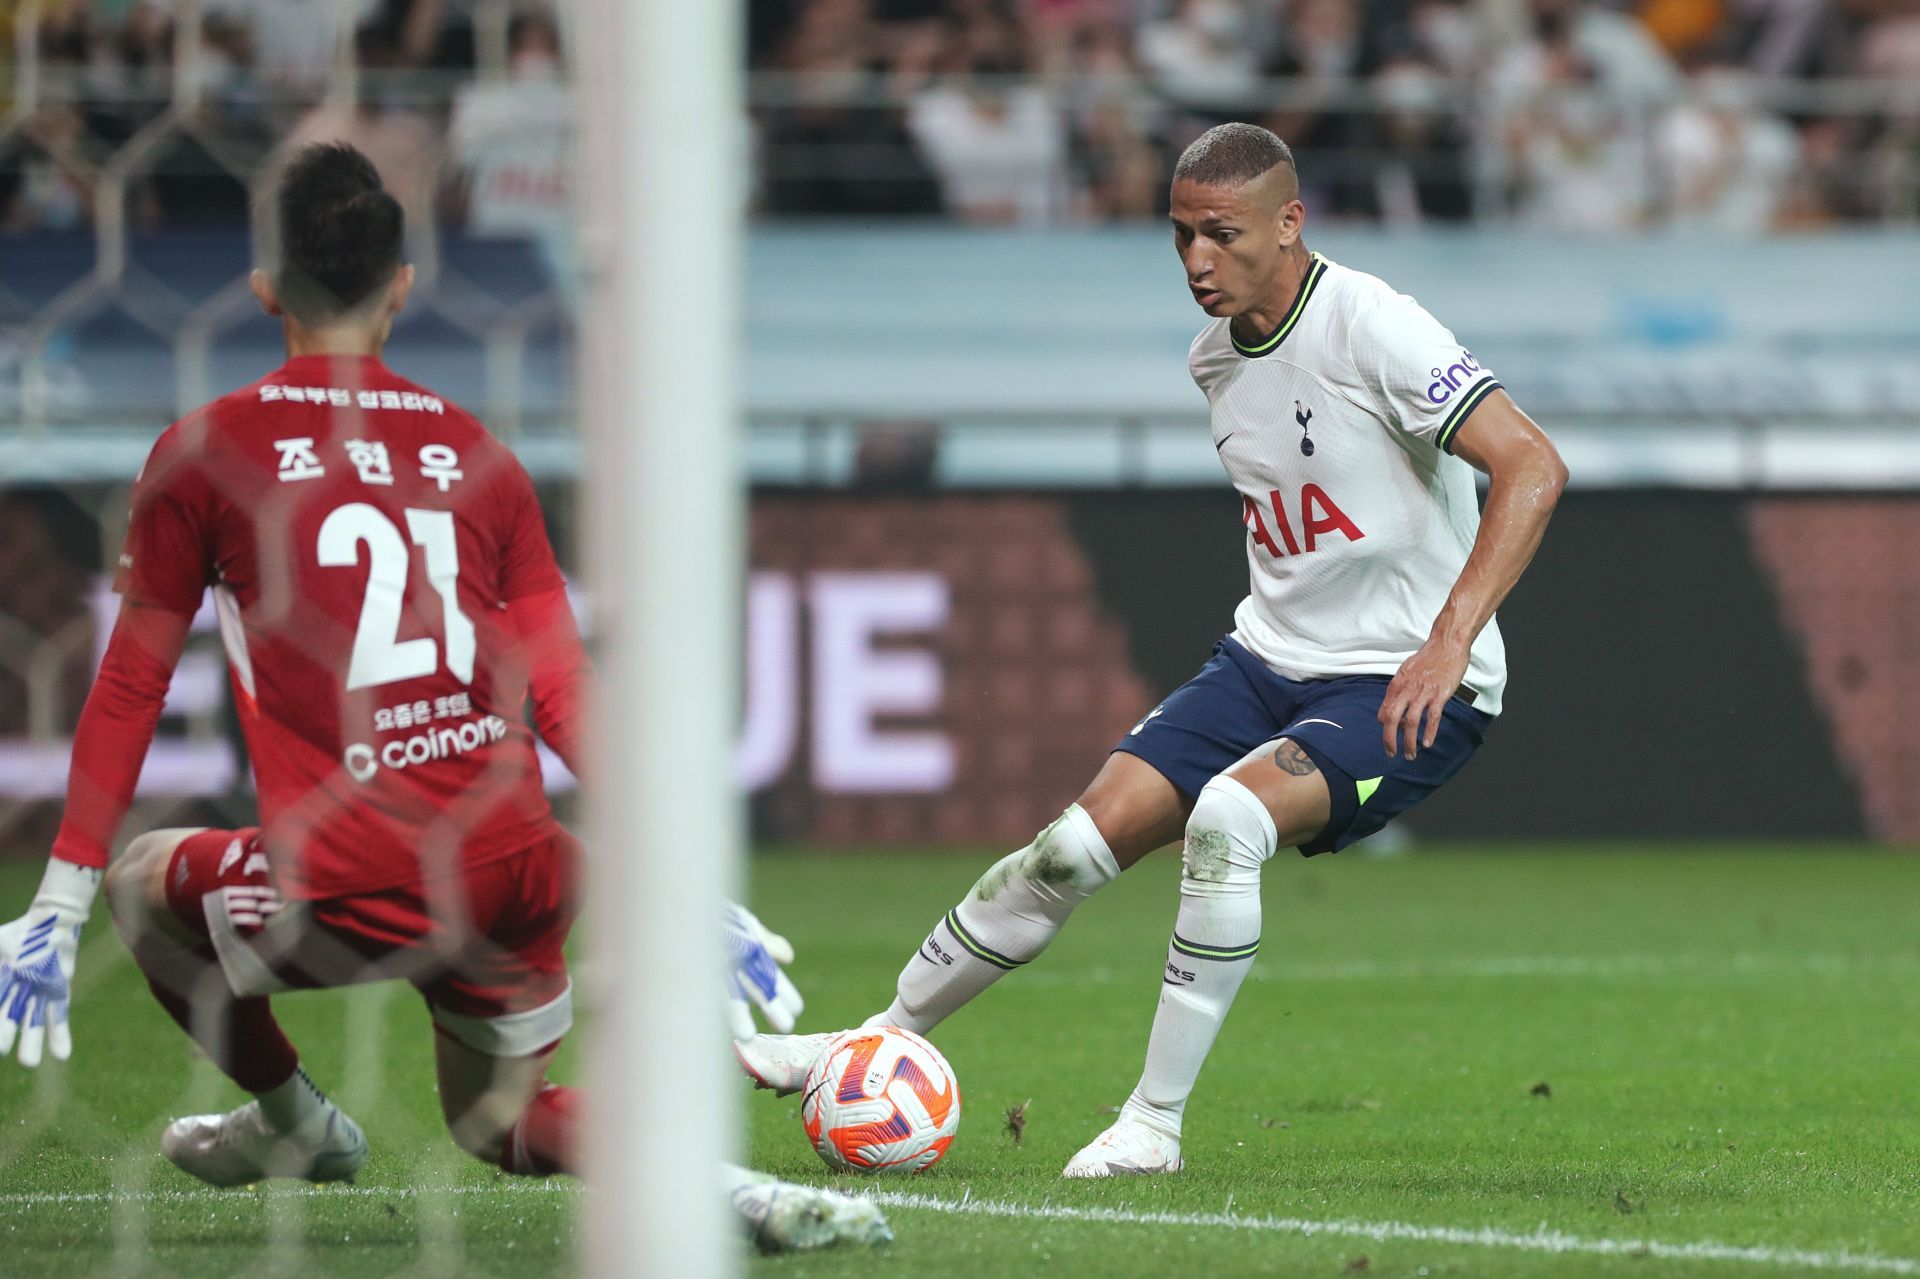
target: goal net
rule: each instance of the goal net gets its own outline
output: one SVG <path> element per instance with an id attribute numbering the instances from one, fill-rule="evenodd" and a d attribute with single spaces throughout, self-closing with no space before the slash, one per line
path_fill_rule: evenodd
<path id="1" fill-rule="evenodd" d="M 227 1110 L 245 1097 L 160 1014 L 100 901 L 81 943 L 73 1000 L 74 1060 L 0 1076 L 0 1216 L 87 1270 L 141 1274 L 217 1239 L 232 1243 L 236 1273 L 636 1273 L 669 1256 L 676 1274 L 725 1273 L 735 1262 L 709 1163 L 727 1152 L 733 1129 L 713 982 L 677 979 L 717 963 L 714 899 L 730 888 L 739 836 L 728 758 L 736 700 L 741 498 L 734 475 L 731 342 L 705 340 L 735 323 L 738 73 L 734 7 L 556 0 L 19 2 L 0 17 L 13 49 L 0 94 L 0 629 L 0 890 L 24 908 L 61 820 L 75 727 L 122 604 L 112 578 L 128 530 L 130 486 L 165 424 L 281 365 L 283 339 L 248 285 L 264 246 L 253 216 L 289 157 L 310 142 L 348 141 L 370 158 L 406 215 L 406 256 L 417 276 L 386 353 L 392 370 L 475 414 L 528 471 L 600 672 L 591 800 L 554 751 L 539 747 L 547 794 L 588 847 L 586 908 L 570 952 L 581 1024 L 562 1044 L 550 1077 L 588 1087 L 589 1197 L 572 1182 L 507 1178 L 464 1154 L 438 1129 L 432 1024 L 401 981 L 276 999 L 275 1012 L 317 1083 L 366 1127 L 377 1157 L 350 1186 L 313 1190 L 281 1182 L 225 1199 L 201 1190 L 158 1156 L 158 1130 L 171 1117 Z M 119 843 L 157 829 L 253 827 L 260 814 L 219 614 L 210 598 L 194 619 Z M 694 218 L 708 228 L 700 257 L 649 251 Z M 450 707 L 389 706 L 432 730 Z"/>

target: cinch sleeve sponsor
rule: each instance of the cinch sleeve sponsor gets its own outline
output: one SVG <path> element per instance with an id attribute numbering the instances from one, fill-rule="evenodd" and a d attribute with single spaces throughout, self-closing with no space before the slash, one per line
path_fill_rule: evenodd
<path id="1" fill-rule="evenodd" d="M 1400 429 L 1449 452 L 1459 427 L 1501 384 L 1455 336 L 1408 296 L 1398 295 L 1369 308 L 1356 319 L 1351 340 L 1352 355 L 1361 380 L 1380 402 L 1390 421 Z"/>

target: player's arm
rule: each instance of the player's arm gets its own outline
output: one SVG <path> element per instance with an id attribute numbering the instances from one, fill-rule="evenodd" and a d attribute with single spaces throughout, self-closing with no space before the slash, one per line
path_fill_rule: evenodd
<path id="1" fill-rule="evenodd" d="M 63 821 L 53 846 L 53 858 L 98 871 L 106 867 L 113 841 L 128 811 L 172 678 L 190 631 L 191 615 L 168 608 L 127 602 L 122 608 L 77 725 L 71 757 Z"/>
<path id="2" fill-rule="evenodd" d="M 177 440 L 171 431 L 156 448 L 136 485 L 123 567 L 116 584 L 125 600 L 76 729 L 69 771 L 66 808 L 42 884 L 25 916 L 0 928 L 0 1056 L 12 1053 L 17 1038 L 20 1064 L 37 1067 L 44 1046 L 61 1060 L 71 1054 L 68 1006 L 79 937 L 100 884 L 114 838 L 132 802 L 139 776 L 207 579 L 197 482 L 177 464 Z"/>
<path id="3" fill-rule="evenodd" d="M 25 915 L 0 929 L 0 1056 L 12 1052 L 17 1036 L 21 1065 L 37 1067 L 44 1046 L 63 1061 L 71 1052 L 68 1006 L 79 938 L 102 879 L 113 840 L 127 812 L 190 625 L 190 616 L 169 609 L 128 603 L 123 608 L 77 726 L 69 772 L 66 809 L 41 886 Z"/>
<path id="4" fill-rule="evenodd" d="M 1545 433 L 1500 389 L 1487 395 L 1453 433 L 1447 447 L 1490 478 L 1477 541 L 1424 645 L 1403 665 L 1391 683 L 1379 714 L 1386 751 L 1414 758 L 1419 748 L 1434 745 L 1447 700 L 1454 695 L 1466 673 L 1472 644 L 1520 578 L 1536 551 L 1568 477 L 1567 468 Z"/>
<path id="5" fill-rule="evenodd" d="M 592 672 L 531 479 L 517 460 L 503 450 L 499 459 L 498 517 L 503 523 L 500 587 L 510 625 L 518 641 L 526 667 L 535 729 L 576 776 L 586 778 L 585 715 L 592 696 Z"/>
<path id="6" fill-rule="evenodd" d="M 564 586 L 515 597 L 507 603 L 508 616 L 525 653 L 534 724 L 539 734 L 576 776 L 585 778 L 584 715 L 591 698 L 592 672 Z"/>

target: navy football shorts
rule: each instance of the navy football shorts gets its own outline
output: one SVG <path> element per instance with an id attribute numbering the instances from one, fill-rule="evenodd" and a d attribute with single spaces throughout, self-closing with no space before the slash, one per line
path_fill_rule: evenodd
<path id="1" fill-rule="evenodd" d="M 1335 851 L 1376 832 L 1452 778 L 1480 746 L 1493 718 L 1457 696 L 1447 701 L 1434 747 L 1422 747 L 1413 761 L 1386 752 L 1378 714 L 1391 678 L 1381 674 L 1299 682 L 1281 677 L 1230 637 L 1216 643 L 1213 657 L 1200 672 L 1154 709 L 1113 748 L 1139 757 L 1164 775 L 1190 800 L 1213 778 L 1268 741 L 1282 737 L 1295 740 L 1326 776 L 1331 802 L 1330 822 L 1313 840 L 1299 847 L 1303 856 Z"/>

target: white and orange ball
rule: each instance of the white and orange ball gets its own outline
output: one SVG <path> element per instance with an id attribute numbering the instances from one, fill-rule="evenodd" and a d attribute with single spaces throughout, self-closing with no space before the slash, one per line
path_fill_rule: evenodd
<path id="1" fill-rule="evenodd" d="M 831 1041 L 809 1069 L 802 1092 L 802 1117 L 809 1140 L 823 1161 L 836 1171 L 866 1173 L 923 1171 L 941 1158 L 953 1142 L 962 1110 L 958 1081 L 945 1057 L 921 1036 L 897 1027 L 864 1027 L 846 1032 Z"/>

